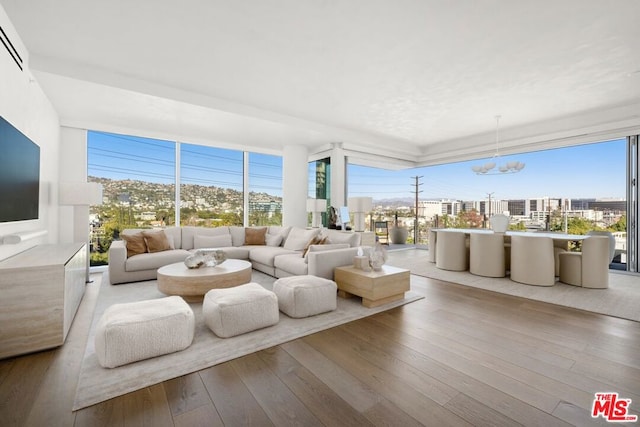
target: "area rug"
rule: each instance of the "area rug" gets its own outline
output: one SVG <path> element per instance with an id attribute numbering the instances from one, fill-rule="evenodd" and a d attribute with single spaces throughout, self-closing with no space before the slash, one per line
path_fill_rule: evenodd
<path id="1" fill-rule="evenodd" d="M 613 271 L 609 273 L 609 289 L 589 289 L 568 285 L 558 282 L 553 286 L 549 287 L 531 286 L 512 281 L 508 278 L 491 278 L 474 275 L 467 271 L 457 272 L 439 269 L 432 263 L 427 260 L 428 251 L 419 249 L 411 249 L 400 251 L 389 251 L 388 265 L 409 269 L 412 274 L 525 298 L 588 311 L 636 321 L 640 321 L 640 275 Z"/>
<path id="2" fill-rule="evenodd" d="M 279 323 L 271 327 L 226 339 L 217 338 L 204 324 L 202 317 L 202 303 L 190 303 L 196 317 L 196 331 L 192 345 L 183 351 L 141 361 L 111 369 L 103 368 L 98 364 L 94 349 L 95 325 L 106 308 L 115 303 L 131 302 L 165 297 L 157 289 L 156 280 L 114 286 L 109 284 L 108 275 L 104 273 L 84 356 L 81 368 L 73 407 L 73 411 L 152 385 L 187 374 L 304 336 L 400 306 L 424 298 L 413 292 L 407 292 L 404 299 L 373 308 L 363 307 L 359 298 L 344 299 L 338 298 L 337 310 L 303 319 L 294 319 L 280 313 Z M 254 270 L 252 280 L 271 290 L 274 278 Z"/>

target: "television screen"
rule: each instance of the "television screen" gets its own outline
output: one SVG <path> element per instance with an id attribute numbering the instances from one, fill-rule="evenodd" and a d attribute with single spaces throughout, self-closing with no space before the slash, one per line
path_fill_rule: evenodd
<path id="1" fill-rule="evenodd" d="M 7 222 L 38 219 L 39 213 L 39 195 L 40 147 L 33 142 L 3 118 L 0 116 L 0 222 Z"/>

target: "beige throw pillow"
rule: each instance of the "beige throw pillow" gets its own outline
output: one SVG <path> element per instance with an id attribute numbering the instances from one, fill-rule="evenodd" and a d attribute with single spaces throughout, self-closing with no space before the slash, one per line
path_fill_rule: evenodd
<path id="1" fill-rule="evenodd" d="M 171 249 L 171 245 L 164 231 L 160 230 L 154 231 L 143 231 L 142 233 L 147 249 L 149 253 L 159 252 Z"/>
<path id="2" fill-rule="evenodd" d="M 127 258 L 139 254 L 146 253 L 147 249 L 144 237 L 142 233 L 128 234 L 120 234 L 121 238 L 125 241 L 125 245 L 127 249 Z"/>
<path id="3" fill-rule="evenodd" d="M 265 245 L 266 241 L 265 236 L 266 236 L 267 228 L 266 227 L 256 228 L 251 228 L 247 227 L 245 230 L 245 240 L 244 245 Z"/>
<path id="4" fill-rule="evenodd" d="M 306 257 L 310 246 L 315 245 L 324 245 L 328 237 L 316 236 L 309 241 L 303 250 L 302 257 Z"/>

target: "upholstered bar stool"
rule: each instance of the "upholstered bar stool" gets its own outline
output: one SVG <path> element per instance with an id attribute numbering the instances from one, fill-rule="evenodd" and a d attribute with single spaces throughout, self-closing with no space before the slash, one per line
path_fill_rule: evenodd
<path id="1" fill-rule="evenodd" d="M 541 286 L 553 286 L 555 283 L 554 251 L 553 240 L 549 237 L 531 236 L 515 235 L 511 237 L 511 280 L 525 284 Z"/>
<path id="2" fill-rule="evenodd" d="M 434 229 L 430 229 L 428 233 L 428 256 L 427 258 L 429 262 L 435 263 L 436 261 L 436 249 L 437 233 Z"/>
<path id="3" fill-rule="evenodd" d="M 470 233 L 470 273 L 477 275 L 489 277 L 505 277 L 506 273 L 505 263 L 504 234 L 498 233 Z"/>
<path id="4" fill-rule="evenodd" d="M 608 288 L 609 274 L 609 267 L 610 254 L 609 237 L 605 236 L 591 236 L 582 241 L 582 252 L 564 252 L 559 254 L 560 260 L 560 281 L 564 283 L 587 288 L 603 289 Z"/>
<path id="5" fill-rule="evenodd" d="M 468 269 L 468 252 L 466 242 L 466 236 L 464 232 L 439 230 L 436 243 L 436 267 L 446 270 L 457 271 L 464 271 Z"/>

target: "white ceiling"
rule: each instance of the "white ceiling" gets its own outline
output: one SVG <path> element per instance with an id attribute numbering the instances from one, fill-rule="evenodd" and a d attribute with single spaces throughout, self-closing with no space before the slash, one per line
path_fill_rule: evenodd
<path id="1" fill-rule="evenodd" d="M 91 2 L 84 0 L 0 0 L 28 51 L 30 68 L 58 111 L 64 125 L 233 147 L 239 144 L 260 151 L 278 153 L 287 144 L 306 144 L 312 153 L 328 148 L 330 142 L 343 142 L 348 152 L 357 157 L 359 152 L 405 160 L 405 164 L 423 165 L 489 155 L 494 151 L 495 115 L 501 114 L 502 152 L 515 152 L 552 145 L 578 142 L 640 130 L 640 0 L 531 0 L 527 1 L 489 0 L 237 0 L 152 0 Z"/>

